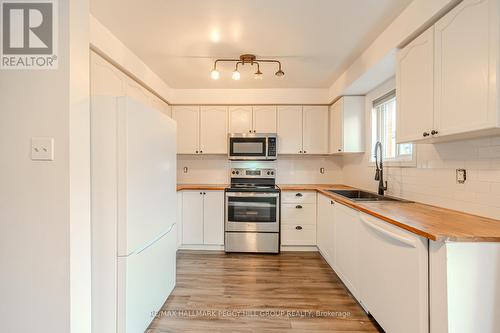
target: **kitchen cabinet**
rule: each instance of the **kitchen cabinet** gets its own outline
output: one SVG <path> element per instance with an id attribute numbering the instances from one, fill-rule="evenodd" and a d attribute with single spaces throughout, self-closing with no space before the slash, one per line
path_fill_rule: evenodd
<path id="1" fill-rule="evenodd" d="M 285 246 L 289 245 L 294 246 L 312 246 L 316 245 L 316 193 L 311 191 L 308 192 L 282 191 L 281 210 L 281 244 Z"/>
<path id="2" fill-rule="evenodd" d="M 277 106 L 253 106 L 253 125 L 254 133 L 277 133 Z"/>
<path id="3" fill-rule="evenodd" d="M 227 154 L 227 107 L 223 106 L 204 106 L 200 108 L 199 106 L 176 106 L 172 108 L 172 116 L 177 122 L 178 130 L 177 128 L 178 135 L 177 140 L 178 154 Z"/>
<path id="4" fill-rule="evenodd" d="M 327 106 L 303 106 L 303 154 L 328 154 L 328 144 L 329 126 L 328 122 L 329 116 L 329 111 Z"/>
<path id="5" fill-rule="evenodd" d="M 386 332 L 398 332 L 419 333 L 428 332 L 429 323 L 428 310 L 428 242 L 426 238 L 421 237 L 366 214 L 360 213 L 360 225 L 363 230 L 360 234 L 359 244 L 362 248 L 360 284 L 363 304 Z"/>
<path id="6" fill-rule="evenodd" d="M 278 149 L 279 154 L 328 154 L 328 106 L 278 106 L 278 134 L 279 138 Z"/>
<path id="7" fill-rule="evenodd" d="M 319 194 L 317 200 L 317 246 L 323 257 L 332 268 L 335 269 L 335 229 L 335 221 L 334 216 L 335 202 L 326 196 Z"/>
<path id="8" fill-rule="evenodd" d="M 276 133 L 276 106 L 234 106 L 229 108 L 230 122 L 230 133 Z"/>
<path id="9" fill-rule="evenodd" d="M 361 272 L 361 260 L 363 259 L 361 251 L 361 241 L 360 237 L 362 231 L 359 219 L 359 213 L 355 210 L 335 202 L 334 216 L 335 224 L 334 234 L 335 250 L 335 267 L 338 275 L 356 299 L 361 300 L 360 286 Z"/>
<path id="10" fill-rule="evenodd" d="M 399 143 L 416 141 L 422 138 L 424 133 L 431 133 L 433 127 L 434 115 L 434 89 L 433 85 L 434 67 L 434 27 L 431 27 L 400 51 L 397 56 L 397 87 L 396 91 L 397 97 L 397 139 Z"/>
<path id="11" fill-rule="evenodd" d="M 364 153 L 365 140 L 364 138 L 365 130 L 365 104 L 363 96 L 343 96 L 330 107 L 330 112 L 329 119 L 330 123 L 329 144 L 329 154 Z"/>
<path id="12" fill-rule="evenodd" d="M 223 106 L 202 106 L 200 110 L 200 152 L 204 154 L 227 154 L 227 107 Z"/>
<path id="13" fill-rule="evenodd" d="M 223 245 L 224 233 L 224 191 L 182 191 L 182 245 Z"/>
<path id="14" fill-rule="evenodd" d="M 500 37 L 498 23 L 499 17 L 498 0 L 464 0 L 439 20 L 428 30 L 401 50 L 398 55 L 397 77 L 398 89 L 398 118 L 397 143 L 423 141 L 434 142 L 470 138 L 500 133 L 499 111 L 497 104 L 499 92 L 497 78 L 499 58 L 498 41 Z"/>

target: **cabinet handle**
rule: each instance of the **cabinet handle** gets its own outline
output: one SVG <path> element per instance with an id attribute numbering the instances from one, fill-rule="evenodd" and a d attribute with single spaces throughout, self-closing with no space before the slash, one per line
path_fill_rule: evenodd
<path id="1" fill-rule="evenodd" d="M 339 152 L 341 152 L 343 150 L 339 148 L 338 151 Z"/>
<path id="2" fill-rule="evenodd" d="M 431 134 L 434 135 L 438 134 L 438 131 L 434 130 L 433 131 L 432 129 Z"/>
<path id="3" fill-rule="evenodd" d="M 253 133 L 256 133 L 256 130 L 253 130 Z"/>
<path id="4" fill-rule="evenodd" d="M 304 154 L 308 152 L 304 150 L 303 152 Z"/>
<path id="5" fill-rule="evenodd" d="M 332 205 L 336 204 L 335 203 L 332 199 L 331 204 Z"/>
<path id="6" fill-rule="evenodd" d="M 252 133 L 252 130 L 249 130 L 249 133 Z"/>
<path id="7" fill-rule="evenodd" d="M 426 137 L 430 135 L 428 132 L 424 132 L 423 135 L 423 137 Z"/>
<path id="8" fill-rule="evenodd" d="M 206 195 L 206 192 L 203 192 L 203 195 Z"/>
<path id="9" fill-rule="evenodd" d="M 298 205 L 294 208 L 298 209 L 302 209 L 303 207 L 300 205 Z"/>
<path id="10" fill-rule="evenodd" d="M 200 196 L 201 195 L 204 193 L 200 192 Z"/>
<path id="11" fill-rule="evenodd" d="M 196 150 L 196 154 L 200 153 L 198 152 L 200 151 Z"/>
<path id="12" fill-rule="evenodd" d="M 302 154 L 302 150 L 299 150 L 299 154 Z"/>
<path id="13" fill-rule="evenodd" d="M 298 193 L 297 192 L 296 197 L 302 197 L 303 196 L 302 193 Z"/>
<path id="14" fill-rule="evenodd" d="M 298 230 L 302 230 L 303 229 L 302 226 L 296 226 L 295 229 Z"/>

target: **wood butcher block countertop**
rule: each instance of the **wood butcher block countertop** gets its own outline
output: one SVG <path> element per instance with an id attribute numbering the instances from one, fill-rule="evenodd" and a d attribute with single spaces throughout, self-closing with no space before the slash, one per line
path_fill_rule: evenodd
<path id="1" fill-rule="evenodd" d="M 416 234 L 434 241 L 479 242 L 500 242 L 500 221 L 461 212 L 419 203 L 386 201 L 382 202 L 356 202 L 336 194 L 326 191 L 330 189 L 355 189 L 349 186 L 341 185 L 288 184 L 278 186 L 285 191 L 316 191 L 340 203 L 362 212 L 373 216 Z M 178 185 L 177 190 L 222 190 L 229 185 Z"/>

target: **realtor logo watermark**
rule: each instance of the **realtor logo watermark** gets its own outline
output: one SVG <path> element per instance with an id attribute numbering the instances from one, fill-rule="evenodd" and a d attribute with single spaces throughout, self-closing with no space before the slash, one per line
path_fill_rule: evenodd
<path id="1" fill-rule="evenodd" d="M 0 66 L 1 69 L 57 69 L 58 65 L 58 57 L 57 53 L 58 47 L 57 38 L 58 34 L 57 27 L 57 0 L 27 0 L 23 1 L 7 0 L 0 0 L 1 33 Z"/>

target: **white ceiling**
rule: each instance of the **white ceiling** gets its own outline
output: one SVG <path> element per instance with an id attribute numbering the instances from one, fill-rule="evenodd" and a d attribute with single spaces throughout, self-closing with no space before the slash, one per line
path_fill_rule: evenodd
<path id="1" fill-rule="evenodd" d="M 352 62 L 398 15 L 413 0 L 193 0 L 91 0 L 91 13 L 137 55 L 172 88 L 325 88 L 330 86 L 333 82 Z M 215 58 L 232 58 L 244 53 L 252 53 L 261 58 L 272 58 L 282 61 L 286 75 L 282 78 L 274 77 L 275 65 L 265 64 L 260 68 L 264 75 L 263 80 L 255 80 L 248 65 L 241 69 L 241 81 L 232 81 L 231 76 L 233 65 L 223 63 L 220 67 L 221 77 L 218 81 L 210 80 L 210 72 Z"/>

